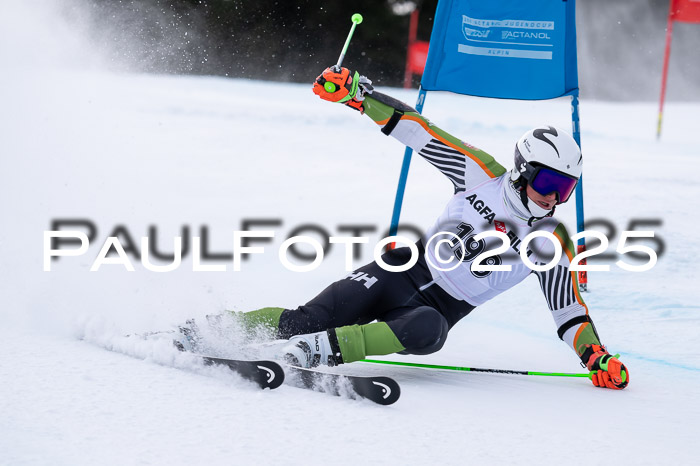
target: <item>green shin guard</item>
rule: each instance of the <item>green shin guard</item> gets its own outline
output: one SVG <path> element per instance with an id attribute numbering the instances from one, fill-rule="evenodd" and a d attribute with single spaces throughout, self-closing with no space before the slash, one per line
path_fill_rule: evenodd
<path id="1" fill-rule="evenodd" d="M 246 332 L 255 332 L 261 330 L 275 334 L 277 333 L 281 314 L 285 309 L 283 308 L 271 307 L 267 307 L 249 312 L 245 312 L 227 311 L 237 320 L 241 323 Z"/>
<path id="2" fill-rule="evenodd" d="M 339 347 L 342 355 L 343 362 L 348 363 L 364 359 L 367 355 L 384 355 L 399 352 L 405 349 L 388 325 L 384 322 L 378 322 L 364 325 L 356 325 L 341 327 L 335 329 Z"/>

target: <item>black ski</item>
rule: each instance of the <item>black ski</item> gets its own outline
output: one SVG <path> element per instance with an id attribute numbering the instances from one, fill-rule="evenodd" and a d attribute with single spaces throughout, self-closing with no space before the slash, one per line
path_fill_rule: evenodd
<path id="1" fill-rule="evenodd" d="M 252 361 L 220 358 L 205 356 L 200 356 L 206 365 L 224 365 L 244 378 L 258 384 L 262 388 L 267 388 L 274 389 L 280 386 L 284 382 L 285 376 L 284 371 L 280 365 L 274 361 L 264 360 Z"/>
<path id="2" fill-rule="evenodd" d="M 287 370 L 292 377 L 288 379 L 295 386 L 327 393 L 337 396 L 345 396 L 348 388 L 356 395 L 382 405 L 389 405 L 394 403 L 400 398 L 400 387 L 396 381 L 388 377 L 380 376 L 356 376 L 330 373 L 312 369 L 301 368 L 294 366 L 287 366 Z"/>

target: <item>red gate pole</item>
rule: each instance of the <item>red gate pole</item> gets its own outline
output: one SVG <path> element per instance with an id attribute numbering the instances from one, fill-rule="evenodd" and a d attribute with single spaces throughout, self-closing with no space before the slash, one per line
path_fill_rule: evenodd
<path id="1" fill-rule="evenodd" d="M 406 58 L 406 62 L 404 80 L 404 88 L 407 89 L 411 87 L 413 72 L 411 68 L 411 60 L 412 46 L 415 41 L 417 36 L 418 18 L 419 13 L 417 8 L 411 13 L 410 20 L 409 31 L 407 49 Z"/>
<path id="2" fill-rule="evenodd" d="M 667 78 L 672 36 L 673 22 L 673 11 L 675 0 L 671 0 L 666 31 L 666 42 L 664 60 L 662 75 L 662 81 L 660 98 L 658 119 L 657 128 L 657 139 L 659 139 L 661 134 L 663 110 L 665 98 L 665 94 L 667 83 Z"/>

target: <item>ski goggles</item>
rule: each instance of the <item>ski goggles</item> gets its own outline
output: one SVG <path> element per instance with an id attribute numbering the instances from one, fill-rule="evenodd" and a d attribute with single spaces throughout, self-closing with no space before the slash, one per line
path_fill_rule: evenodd
<path id="1" fill-rule="evenodd" d="M 540 166 L 534 166 L 534 171 L 530 178 L 530 184 L 533 189 L 541 195 L 545 196 L 551 193 L 555 193 L 558 197 L 557 204 L 561 204 L 568 200 L 575 188 L 578 182 L 578 178 L 563 173 L 548 167 Z"/>

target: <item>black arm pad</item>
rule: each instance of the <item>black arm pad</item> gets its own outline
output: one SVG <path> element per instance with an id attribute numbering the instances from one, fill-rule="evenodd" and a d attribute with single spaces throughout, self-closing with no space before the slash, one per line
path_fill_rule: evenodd
<path id="1" fill-rule="evenodd" d="M 375 91 L 368 95 L 376 100 L 393 108 L 404 113 L 407 112 L 417 112 L 415 109 L 400 101 L 392 97 L 382 93 Z"/>
<path id="2" fill-rule="evenodd" d="M 395 109 L 392 115 L 389 120 L 383 128 L 381 128 L 381 132 L 386 135 L 390 135 L 400 120 L 404 113 L 401 111 Z"/>
<path id="3" fill-rule="evenodd" d="M 584 315 L 582 316 L 578 316 L 571 319 L 566 322 L 560 326 L 557 332 L 559 337 L 559 338 L 563 340 L 563 336 L 567 330 L 576 325 L 588 322 L 592 324 L 592 321 L 588 315 Z"/>

